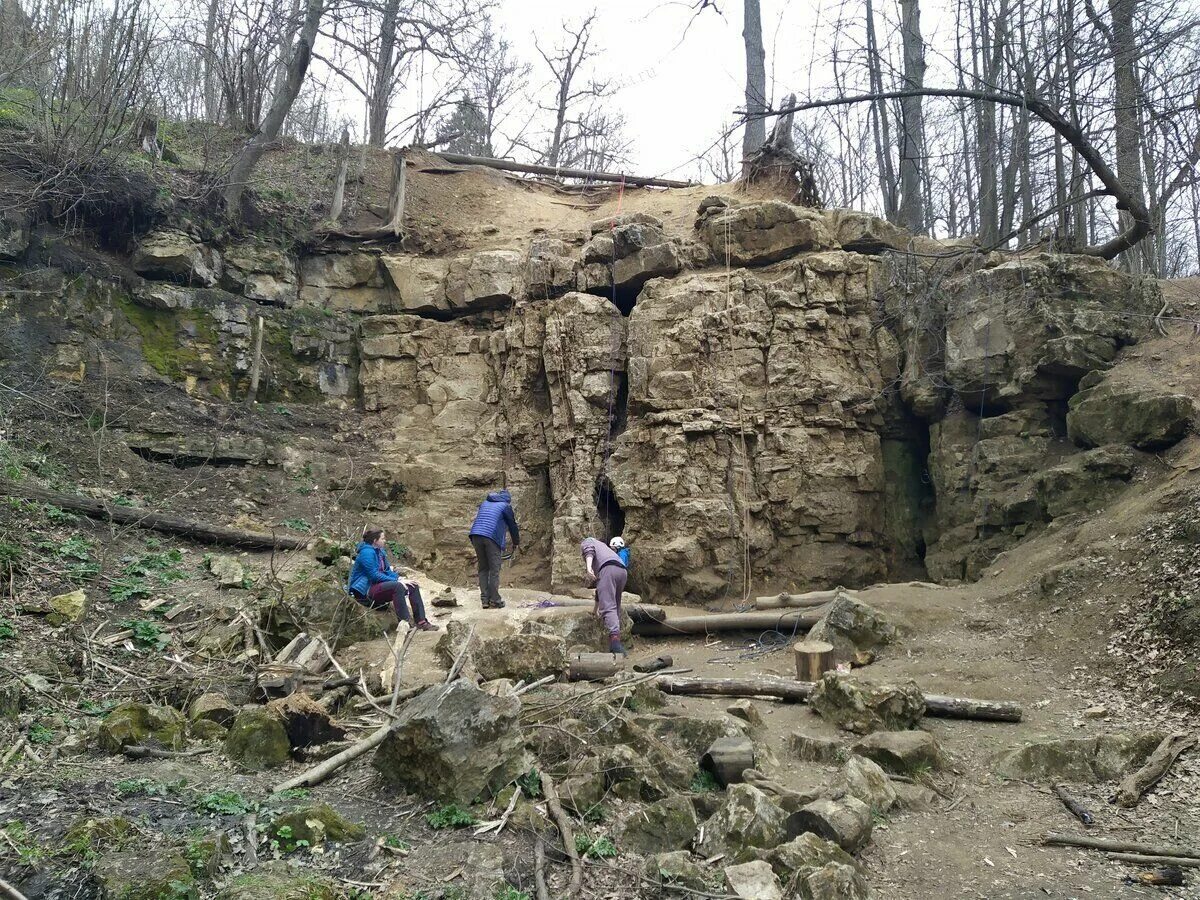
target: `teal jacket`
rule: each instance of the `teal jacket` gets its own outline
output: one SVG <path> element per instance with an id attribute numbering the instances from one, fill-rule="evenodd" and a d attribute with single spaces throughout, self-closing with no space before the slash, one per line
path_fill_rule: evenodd
<path id="1" fill-rule="evenodd" d="M 366 596 L 371 586 L 379 583 L 399 581 L 397 573 L 393 570 L 386 550 L 377 548 L 364 542 L 360 542 L 356 551 L 356 556 L 351 570 L 347 587 L 349 592 Z"/>

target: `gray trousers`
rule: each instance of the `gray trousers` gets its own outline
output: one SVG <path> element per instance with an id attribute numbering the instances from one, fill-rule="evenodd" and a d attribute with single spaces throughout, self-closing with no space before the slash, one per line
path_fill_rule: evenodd
<path id="1" fill-rule="evenodd" d="M 482 605 L 486 607 L 498 604 L 501 600 L 499 591 L 502 556 L 501 548 L 492 539 L 479 535 L 471 535 L 470 539 L 477 555 L 479 585 Z"/>
<path id="2" fill-rule="evenodd" d="M 596 601 L 597 613 L 612 639 L 620 639 L 620 617 L 623 592 L 627 582 L 628 572 L 622 565 L 611 564 L 601 568 L 597 575 L 596 592 Z"/>

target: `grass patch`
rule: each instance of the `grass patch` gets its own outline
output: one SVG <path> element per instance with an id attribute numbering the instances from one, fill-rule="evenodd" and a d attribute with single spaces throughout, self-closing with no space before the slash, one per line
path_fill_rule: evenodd
<path id="1" fill-rule="evenodd" d="M 256 808 L 255 804 L 243 797 L 240 793 L 230 790 L 216 790 L 197 796 L 194 806 L 196 810 L 217 815 L 243 815 Z"/>
<path id="2" fill-rule="evenodd" d="M 577 853 L 586 858 L 599 859 L 611 858 L 617 856 L 617 849 L 611 840 L 605 836 L 601 836 L 594 838 L 579 832 L 575 837 L 575 846 Z"/>
<path id="3" fill-rule="evenodd" d="M 473 814 L 457 805 L 452 803 L 440 807 L 432 813 L 426 816 L 426 822 L 431 828 L 438 830 L 467 827 L 477 824 L 477 820 Z"/>
<path id="4" fill-rule="evenodd" d="M 719 790 L 719 784 L 713 774 L 707 770 L 700 769 L 693 778 L 690 785 L 690 790 L 694 793 L 712 793 Z"/>
<path id="5" fill-rule="evenodd" d="M 18 633 L 15 625 L 9 619 L 0 618 L 0 640 L 16 639 Z"/>

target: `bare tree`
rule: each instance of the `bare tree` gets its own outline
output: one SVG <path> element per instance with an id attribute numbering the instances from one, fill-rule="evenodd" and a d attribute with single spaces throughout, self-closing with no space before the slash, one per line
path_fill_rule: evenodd
<path id="1" fill-rule="evenodd" d="M 767 109 L 765 54 L 762 33 L 761 9 L 759 0 L 743 0 L 743 40 L 746 64 L 745 107 L 751 117 L 747 120 L 743 138 L 743 160 L 748 160 L 766 141 L 765 119 L 758 115 Z"/>
<path id="2" fill-rule="evenodd" d="M 501 157 L 509 155 L 522 139 L 530 121 L 528 117 L 516 132 L 502 139 L 501 134 L 513 112 L 515 102 L 527 92 L 530 65 L 516 60 L 507 41 L 497 36 L 488 28 L 472 53 L 467 75 L 468 94 L 480 113 L 482 120 L 481 142 L 486 156 Z"/>
<path id="3" fill-rule="evenodd" d="M 594 10 L 577 24 L 563 22 L 561 38 L 552 50 L 546 51 L 536 39 L 535 46 L 550 72 L 553 102 L 540 108 L 553 115 L 553 123 L 546 148 L 542 157 L 544 164 L 552 166 L 566 165 L 564 149 L 579 138 L 577 131 L 580 125 L 579 110 L 584 101 L 592 101 L 610 94 L 610 83 L 583 76 L 589 63 L 599 52 L 590 45 L 596 14 Z"/>
<path id="4" fill-rule="evenodd" d="M 918 0 L 900 0 L 902 13 L 901 37 L 903 52 L 903 87 L 912 93 L 901 100 L 900 144 L 899 153 L 900 195 L 897 217 L 900 225 L 915 233 L 923 233 L 926 229 L 922 176 L 924 165 L 924 126 L 921 95 L 918 91 L 923 87 L 926 67 L 924 44 L 920 28 L 920 9 Z"/>

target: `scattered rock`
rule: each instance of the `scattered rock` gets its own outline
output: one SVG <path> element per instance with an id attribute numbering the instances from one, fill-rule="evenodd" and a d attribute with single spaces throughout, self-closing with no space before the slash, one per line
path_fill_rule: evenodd
<path id="1" fill-rule="evenodd" d="M 622 851 L 647 855 L 686 848 L 691 842 L 696 832 L 698 824 L 694 804 L 685 796 L 672 796 L 632 811 L 619 822 L 616 831 L 616 842 Z"/>
<path id="2" fill-rule="evenodd" d="M 789 753 L 802 761 L 829 764 L 840 764 L 846 756 L 846 751 L 837 740 L 810 735 L 797 732 L 787 736 L 785 745 Z"/>
<path id="3" fill-rule="evenodd" d="M 328 712 L 306 693 L 297 692 L 268 703 L 266 709 L 282 722 L 291 748 L 303 748 L 343 739 L 346 735 L 345 729 L 333 721 Z"/>
<path id="4" fill-rule="evenodd" d="M 260 707 L 248 707 L 239 713 L 230 729 L 225 742 L 225 752 L 230 759 L 244 768 L 256 771 L 281 766 L 288 761 L 291 747 L 286 729 L 280 718 L 267 709 Z"/>
<path id="5" fill-rule="evenodd" d="M 209 572 L 217 578 L 218 585 L 223 588 L 243 588 L 245 577 L 245 571 L 241 562 L 234 557 L 227 555 L 214 555 L 209 557 L 207 564 Z"/>
<path id="6" fill-rule="evenodd" d="M 454 608 L 460 605 L 454 590 L 448 586 L 431 599 L 431 605 L 440 608 Z"/>
<path id="7" fill-rule="evenodd" d="M 281 848 L 286 852 L 302 847 L 317 847 L 326 841 L 343 842 L 361 840 L 365 834 L 364 828 L 345 819 L 326 803 L 304 807 L 281 814 L 272 820 L 269 827 L 269 833 L 272 838 L 279 841 Z"/>
<path id="8" fill-rule="evenodd" d="M 857 864 L 852 856 L 835 843 L 810 832 L 806 832 L 789 841 L 767 851 L 760 851 L 759 857 L 770 863 L 777 876 L 786 881 L 796 878 L 800 878 L 832 862 L 857 868 Z"/>
<path id="9" fill-rule="evenodd" d="M 203 720 L 208 720 L 226 727 L 231 726 L 239 711 L 225 695 L 213 692 L 209 692 L 201 695 L 194 700 L 189 708 L 188 714 L 190 721 L 194 723 Z"/>
<path id="10" fill-rule="evenodd" d="M 92 873 L 99 883 L 102 897 L 112 900 L 161 900 L 165 898 L 189 897 L 195 889 L 195 881 L 189 862 L 177 853 L 143 847 L 135 850 L 106 854 L 93 866 Z"/>
<path id="11" fill-rule="evenodd" d="M 99 727 L 98 740 L 100 748 L 110 753 L 120 753 L 124 747 L 132 745 L 157 745 L 170 749 L 177 749 L 183 746 L 185 739 L 185 720 L 182 714 L 170 707 L 156 706 L 130 701 L 120 705 L 110 712 Z"/>
<path id="12" fill-rule="evenodd" d="M 715 814 L 702 824 L 702 838 L 697 838 L 696 851 L 706 858 L 722 853 L 733 862 L 747 861 L 755 857 L 755 850 L 773 847 L 785 841 L 786 814 L 762 791 L 747 784 L 735 784 L 729 788 L 724 802 Z"/>
<path id="13" fill-rule="evenodd" d="M 789 816 L 786 823 L 787 833 L 793 836 L 811 832 L 824 839 L 834 842 L 849 853 L 857 852 L 870 840 L 873 824 L 870 806 L 851 796 L 846 796 L 839 800 L 819 799 Z"/>
<path id="14" fill-rule="evenodd" d="M 1095 447 L 1108 444 L 1123 444 L 1146 450 L 1158 450 L 1175 444 L 1188 432 L 1194 412 L 1192 400 L 1186 395 L 1170 392 L 1163 386 L 1151 383 L 1134 385 L 1104 380 L 1100 372 L 1085 378 L 1080 384 L 1080 391 L 1070 398 L 1067 419 L 1068 437 L 1081 446 Z"/>
<path id="15" fill-rule="evenodd" d="M 902 782 L 894 782 L 893 787 L 897 796 L 896 809 L 917 812 L 926 811 L 935 807 L 939 798 L 936 792 L 924 786 Z"/>
<path id="16" fill-rule="evenodd" d="M 645 727 L 654 734 L 681 746 L 691 755 L 698 758 L 717 740 L 723 737 L 746 737 L 749 729 L 745 721 L 726 715 L 715 717 L 685 714 L 678 714 L 667 710 L 670 714 L 644 718 Z"/>
<path id="17" fill-rule="evenodd" d="M 837 863 L 829 863 L 809 875 L 799 882 L 799 897 L 803 900 L 869 900 L 870 894 L 868 884 L 858 869 L 849 865 Z"/>
<path id="18" fill-rule="evenodd" d="M 857 654 L 872 652 L 894 640 L 897 630 L 876 609 L 840 591 L 809 633 L 808 639 L 826 642 L 833 646 L 836 660 L 840 662 L 853 661 Z"/>
<path id="19" fill-rule="evenodd" d="M 474 663 L 480 677 L 486 681 L 502 678 L 531 682 L 549 675 L 557 676 L 567 669 L 567 644 L 562 638 L 546 634 L 517 634 L 509 637 L 479 640 L 472 651 Z"/>
<path id="20" fill-rule="evenodd" d="M 923 696 L 915 683 L 909 682 L 903 685 L 876 685 L 857 682 L 837 673 L 829 672 L 817 684 L 809 700 L 810 707 L 825 719 L 847 731 L 864 734 L 879 730 L 899 730 L 913 728 L 924 714 L 925 705 Z"/>
<path id="21" fill-rule="evenodd" d="M 733 717 L 746 721 L 753 727 L 760 727 L 763 723 L 763 719 L 754 701 L 747 699 L 738 700 L 726 707 L 726 712 Z"/>
<path id="22" fill-rule="evenodd" d="M 874 814 L 885 814 L 896 804 L 897 796 L 894 786 L 882 768 L 871 760 L 854 754 L 846 763 L 842 771 L 838 786 L 846 794 L 863 802 Z"/>
<path id="23" fill-rule="evenodd" d="M 449 684 L 431 686 L 406 704 L 393 730 L 376 751 L 372 764 L 390 784 L 426 798 L 464 802 L 471 802 L 487 792 L 500 789 L 528 767 L 517 719 L 521 705 L 518 697 L 489 695 L 463 678 Z"/>
<path id="24" fill-rule="evenodd" d="M 70 592 L 52 597 L 48 601 L 51 612 L 47 618 L 50 625 L 77 624 L 83 621 L 87 612 L 87 597 L 84 589 L 78 589 Z"/>
<path id="25" fill-rule="evenodd" d="M 911 775 L 919 771 L 937 768 L 941 763 L 939 748 L 932 734 L 921 730 L 876 731 L 854 744 L 854 752 L 875 762 L 886 771 L 894 774 Z"/>
<path id="26" fill-rule="evenodd" d="M 1103 719 L 1108 717 L 1110 711 L 1104 706 L 1100 705 L 1090 707 L 1084 710 L 1082 714 L 1084 718 L 1091 719 Z"/>
<path id="27" fill-rule="evenodd" d="M 646 861 L 643 868 L 643 875 L 648 881 L 664 889 L 677 888 L 684 891 L 711 893 L 722 888 L 720 873 L 704 867 L 685 850 L 651 855 Z"/>
<path id="28" fill-rule="evenodd" d="M 201 719 L 189 724 L 189 736 L 194 740 L 204 743 L 223 743 L 228 736 L 229 728 L 216 722 L 205 719 Z"/>
<path id="29" fill-rule="evenodd" d="M 747 900 L 783 900 L 783 894 L 779 883 L 770 865 L 763 861 L 757 860 L 727 867 L 724 870 L 727 886 L 733 896 Z"/>
<path id="30" fill-rule="evenodd" d="M 1165 736 L 1161 731 L 1135 732 L 1110 734 L 1089 738 L 1050 739 L 1029 742 L 1019 748 L 1000 754 L 996 760 L 997 769 L 1004 774 L 1029 780 L 1092 783 L 1119 779 L 1129 771 L 1142 765 Z"/>

